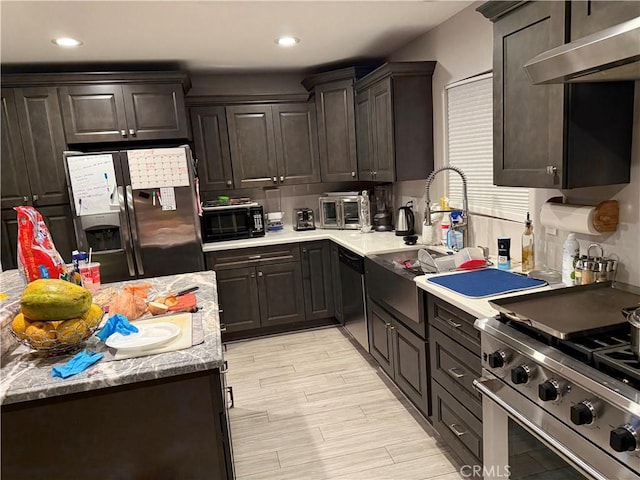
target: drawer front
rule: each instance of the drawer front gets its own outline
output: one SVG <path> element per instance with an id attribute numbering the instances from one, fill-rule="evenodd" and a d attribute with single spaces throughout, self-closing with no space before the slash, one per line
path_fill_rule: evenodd
<path id="1" fill-rule="evenodd" d="M 482 464 L 482 423 L 436 381 L 432 381 L 433 407 L 433 424 L 449 447 L 455 451 L 465 464 Z"/>
<path id="2" fill-rule="evenodd" d="M 288 262 L 296 262 L 300 260 L 300 252 L 298 244 L 287 244 L 281 245 L 227 250 L 223 251 L 207 252 L 205 256 L 207 269 L 212 270 L 223 270 L 228 269 Z"/>
<path id="3" fill-rule="evenodd" d="M 435 326 L 459 343 L 476 354 L 480 356 L 480 331 L 474 328 L 475 317 L 448 303 L 432 295 L 428 295 L 427 306 L 427 314 L 430 325 Z"/>
<path id="4" fill-rule="evenodd" d="M 482 418 L 481 395 L 473 387 L 473 380 L 481 376 L 481 360 L 479 356 L 464 348 L 435 328 L 430 327 L 431 376 L 458 398 L 463 401 L 476 417 Z"/>

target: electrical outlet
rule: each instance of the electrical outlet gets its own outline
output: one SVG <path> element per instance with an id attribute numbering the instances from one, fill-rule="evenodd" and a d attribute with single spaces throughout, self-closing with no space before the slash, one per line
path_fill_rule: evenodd
<path id="1" fill-rule="evenodd" d="M 545 227 L 545 233 L 551 236 L 557 236 L 557 228 L 549 227 Z"/>

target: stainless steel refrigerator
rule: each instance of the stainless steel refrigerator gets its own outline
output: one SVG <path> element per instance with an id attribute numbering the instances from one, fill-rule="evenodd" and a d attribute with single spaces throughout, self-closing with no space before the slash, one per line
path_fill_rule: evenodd
<path id="1" fill-rule="evenodd" d="M 193 158 L 188 145 L 172 148 L 153 148 L 89 153 L 65 152 L 65 168 L 74 217 L 74 226 L 79 250 L 92 251 L 92 261 L 100 262 L 102 283 L 204 270 L 204 259 L 202 250 L 198 200 L 195 187 Z"/>

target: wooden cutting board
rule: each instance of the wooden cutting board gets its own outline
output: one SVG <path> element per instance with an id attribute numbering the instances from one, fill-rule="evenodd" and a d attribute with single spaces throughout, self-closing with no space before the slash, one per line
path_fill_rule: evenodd
<path id="1" fill-rule="evenodd" d="M 184 313 L 169 314 L 132 322 L 133 325 L 151 325 L 155 323 L 162 323 L 166 322 L 175 324 L 181 330 L 181 334 L 170 342 L 159 347 L 139 350 L 115 351 L 114 360 L 119 360 L 163 353 L 189 348 L 192 346 L 192 313 Z"/>

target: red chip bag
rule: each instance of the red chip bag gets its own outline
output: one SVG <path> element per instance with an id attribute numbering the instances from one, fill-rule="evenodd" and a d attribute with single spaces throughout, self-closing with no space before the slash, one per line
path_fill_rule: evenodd
<path id="1" fill-rule="evenodd" d="M 17 252 L 19 269 L 28 282 L 41 278 L 59 278 L 65 271 L 65 263 L 55 247 L 48 229 L 41 215 L 35 208 L 28 206 L 14 207 L 17 212 L 18 233 Z"/>

